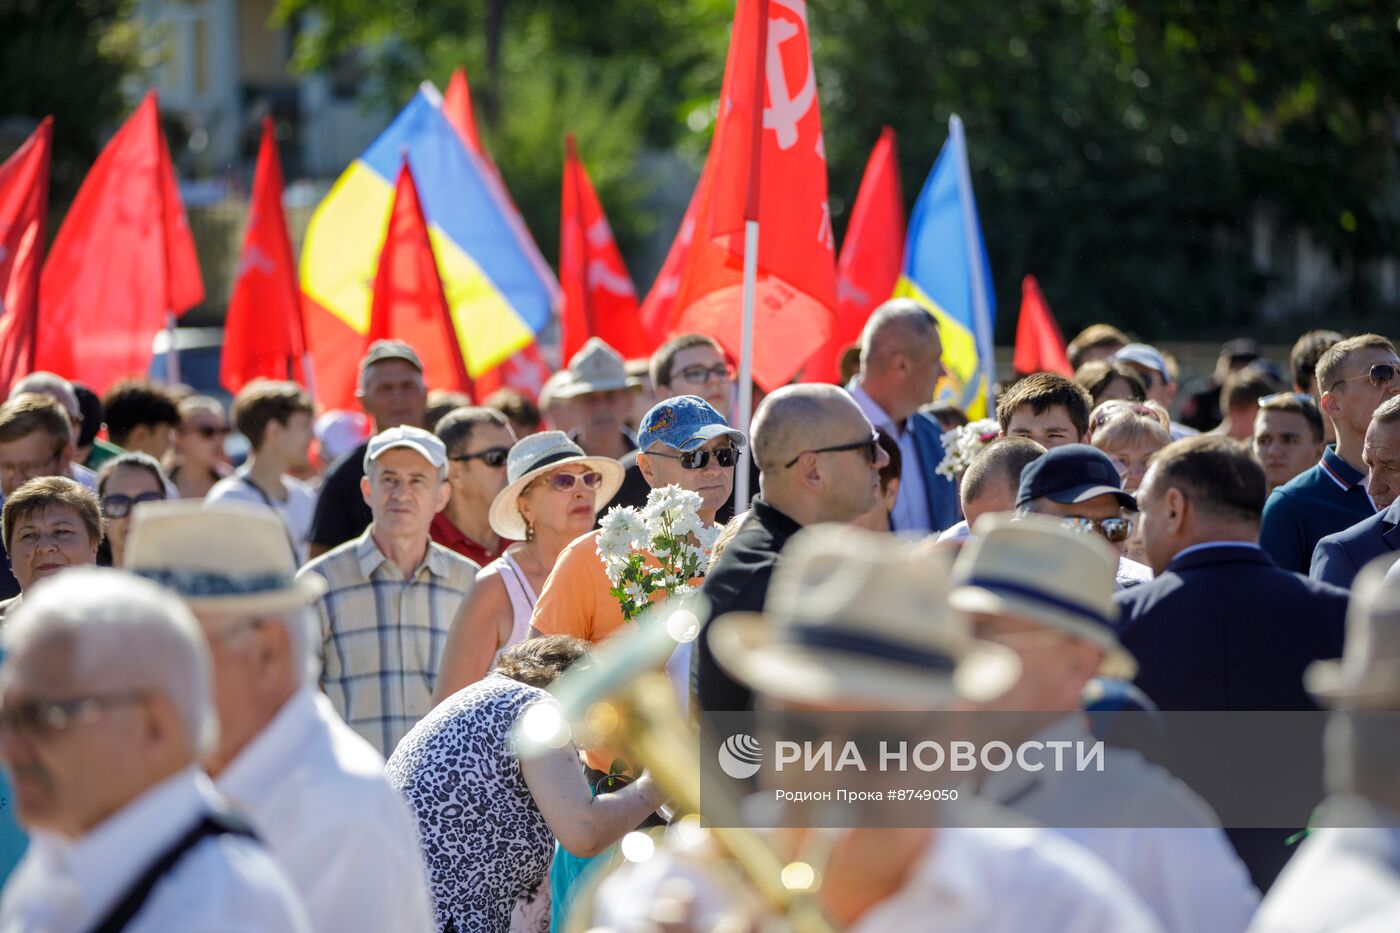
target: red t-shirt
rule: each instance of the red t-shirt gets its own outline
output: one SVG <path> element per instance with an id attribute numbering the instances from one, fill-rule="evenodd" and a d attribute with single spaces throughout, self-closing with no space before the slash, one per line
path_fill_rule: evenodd
<path id="1" fill-rule="evenodd" d="M 468 537 L 448 519 L 444 512 L 439 512 L 434 516 L 430 528 L 430 536 L 433 541 L 471 560 L 482 567 L 499 557 L 512 542 L 501 539 L 498 549 L 493 552 Z"/>

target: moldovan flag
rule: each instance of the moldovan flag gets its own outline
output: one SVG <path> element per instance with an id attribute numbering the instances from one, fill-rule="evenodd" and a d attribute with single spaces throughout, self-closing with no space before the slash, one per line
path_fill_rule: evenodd
<path id="1" fill-rule="evenodd" d="M 303 247 L 300 276 L 304 313 L 320 402 L 327 407 L 352 407 L 358 360 L 365 345 L 380 247 L 384 241 L 399 167 L 406 156 L 410 163 L 464 360 L 471 375 L 487 372 L 530 343 L 552 320 L 558 285 L 526 234 L 523 238 L 491 169 L 464 145 L 442 111 L 442 101 L 436 89 L 426 83 L 390 125 L 344 173 L 313 215 Z"/>
<path id="2" fill-rule="evenodd" d="M 472 387 L 437 268 L 427 226 L 410 167 L 406 160 L 399 171 L 388 229 L 379 258 L 365 349 L 376 339 L 397 339 L 415 347 L 423 364 L 425 384 L 434 388 L 455 390 L 471 394 Z"/>
<path id="3" fill-rule="evenodd" d="M 563 301 L 561 312 L 561 359 L 569 361 L 590 337 L 598 337 L 627 359 L 647 357 L 654 348 L 641 328 L 635 291 L 596 193 L 576 150 L 573 134 L 567 135 L 561 207 L 560 279 Z"/>
<path id="4" fill-rule="evenodd" d="M 803 381 L 836 383 L 839 378 L 838 361 L 844 349 L 859 340 L 866 322 L 875 308 L 891 296 L 900 275 L 904 250 L 905 222 L 893 128 L 885 127 L 870 154 L 850 217 L 836 267 L 836 313 L 831 337 L 813 356 L 804 369 Z"/>
<path id="5" fill-rule="evenodd" d="M 938 400 L 954 403 L 973 419 L 983 417 L 994 364 L 992 339 L 996 299 L 990 287 L 991 276 L 968 174 L 960 120 L 955 115 L 950 122 L 950 137 L 942 149 L 912 210 L 907 234 L 903 271 L 896 289 L 896 296 L 915 298 L 933 314 L 939 326 L 946 374 L 938 392 Z"/>
<path id="6" fill-rule="evenodd" d="M 306 374 L 303 369 L 306 346 L 296 268 L 283 210 L 283 175 L 274 135 L 273 118 L 265 116 L 253 184 L 250 211 L 238 273 L 226 315 L 220 382 L 230 393 L 237 394 L 247 382 L 259 378 L 292 380 L 306 385 Z"/>
<path id="7" fill-rule="evenodd" d="M 756 219 L 760 224 L 752 367 L 755 381 L 768 392 L 792 380 L 830 334 L 835 298 L 835 264 L 823 136 L 804 0 L 738 0 L 715 134 L 699 188 L 693 240 L 685 255 L 667 333 L 696 332 L 713 335 L 736 361 L 741 353 L 743 252 L 746 220 Z"/>
<path id="8" fill-rule="evenodd" d="M 12 384 L 33 370 L 41 267 L 44 249 L 52 138 L 52 117 L 46 117 L 31 136 L 0 167 L 0 390 L 7 395 Z"/>
<path id="9" fill-rule="evenodd" d="M 1073 376 L 1073 370 L 1067 357 L 1065 341 L 1034 276 L 1025 275 L 1022 285 L 1022 301 L 1018 321 L 1013 364 L 1014 371 L 1024 375 L 1042 371 L 1058 373 L 1068 378 Z"/>
<path id="10" fill-rule="evenodd" d="M 153 90 L 99 155 L 84 181 L 52 245 L 41 276 L 40 321 L 35 367 L 85 382 L 100 394 L 121 378 L 144 375 L 150 366 L 153 338 L 172 314 L 177 316 L 204 300 L 204 287 L 169 151 L 159 125 L 157 97 Z"/>

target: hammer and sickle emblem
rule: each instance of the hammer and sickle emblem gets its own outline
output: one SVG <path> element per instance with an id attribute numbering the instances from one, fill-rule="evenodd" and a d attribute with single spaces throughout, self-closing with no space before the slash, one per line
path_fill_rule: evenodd
<path id="1" fill-rule="evenodd" d="M 799 136 L 798 123 L 812 107 L 816 99 L 815 78 L 809 56 L 805 81 L 796 95 L 790 95 L 787 76 L 784 70 L 781 47 L 784 42 L 806 31 L 805 0 L 774 0 L 775 4 L 788 8 L 802 24 L 801 28 L 791 20 L 782 18 L 770 18 L 767 36 L 768 41 L 765 57 L 765 75 L 770 105 L 763 109 L 763 128 L 775 130 L 779 150 L 787 150 L 797 143 Z"/>

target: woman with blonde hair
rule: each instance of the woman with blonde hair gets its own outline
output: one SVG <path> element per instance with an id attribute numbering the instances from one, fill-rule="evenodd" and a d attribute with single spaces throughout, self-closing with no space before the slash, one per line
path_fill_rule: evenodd
<path id="1" fill-rule="evenodd" d="M 180 498 L 202 499 L 219 480 L 232 473 L 224 452 L 224 442 L 231 433 L 224 407 L 210 396 L 192 395 L 181 400 L 178 405 L 181 421 L 175 433 L 175 440 L 164 465 L 168 477 L 178 491 Z"/>
<path id="2" fill-rule="evenodd" d="M 1153 402 L 1142 403 L 1111 401 L 1098 406 L 1090 416 L 1090 444 L 1110 457 L 1117 469 L 1125 492 L 1134 493 L 1138 490 L 1153 456 L 1171 442 L 1170 419 L 1165 409 Z M 1132 536 L 1121 546 L 1125 556 L 1140 563 L 1147 563 L 1140 522 L 1136 522 Z"/>

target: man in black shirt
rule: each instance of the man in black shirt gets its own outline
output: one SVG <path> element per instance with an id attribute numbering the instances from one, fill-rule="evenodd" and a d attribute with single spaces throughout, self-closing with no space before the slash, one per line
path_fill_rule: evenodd
<path id="1" fill-rule="evenodd" d="M 881 469 L 888 461 L 874 428 L 851 397 L 842 388 L 821 384 L 803 384 L 779 388 L 758 407 L 752 429 L 752 450 L 761 475 L 761 494 L 753 498 L 751 514 L 705 578 L 702 589 L 712 611 L 696 642 L 692 663 L 692 684 L 697 708 L 705 710 L 744 710 L 751 707 L 751 692 L 728 675 L 716 662 L 708 641 L 712 621 L 732 611 L 761 612 L 772 573 L 785 543 L 803 526 L 825 522 L 850 522 L 875 505 Z"/>
<path id="2" fill-rule="evenodd" d="M 400 341 L 380 340 L 373 343 L 360 363 L 357 398 L 374 423 L 372 435 L 400 425 L 423 426 L 426 416 L 427 397 L 421 360 L 409 345 Z M 343 456 L 332 466 L 325 479 L 317 503 L 310 535 L 309 557 L 314 558 L 360 535 L 370 524 L 372 517 L 361 490 L 367 441 Z"/>

